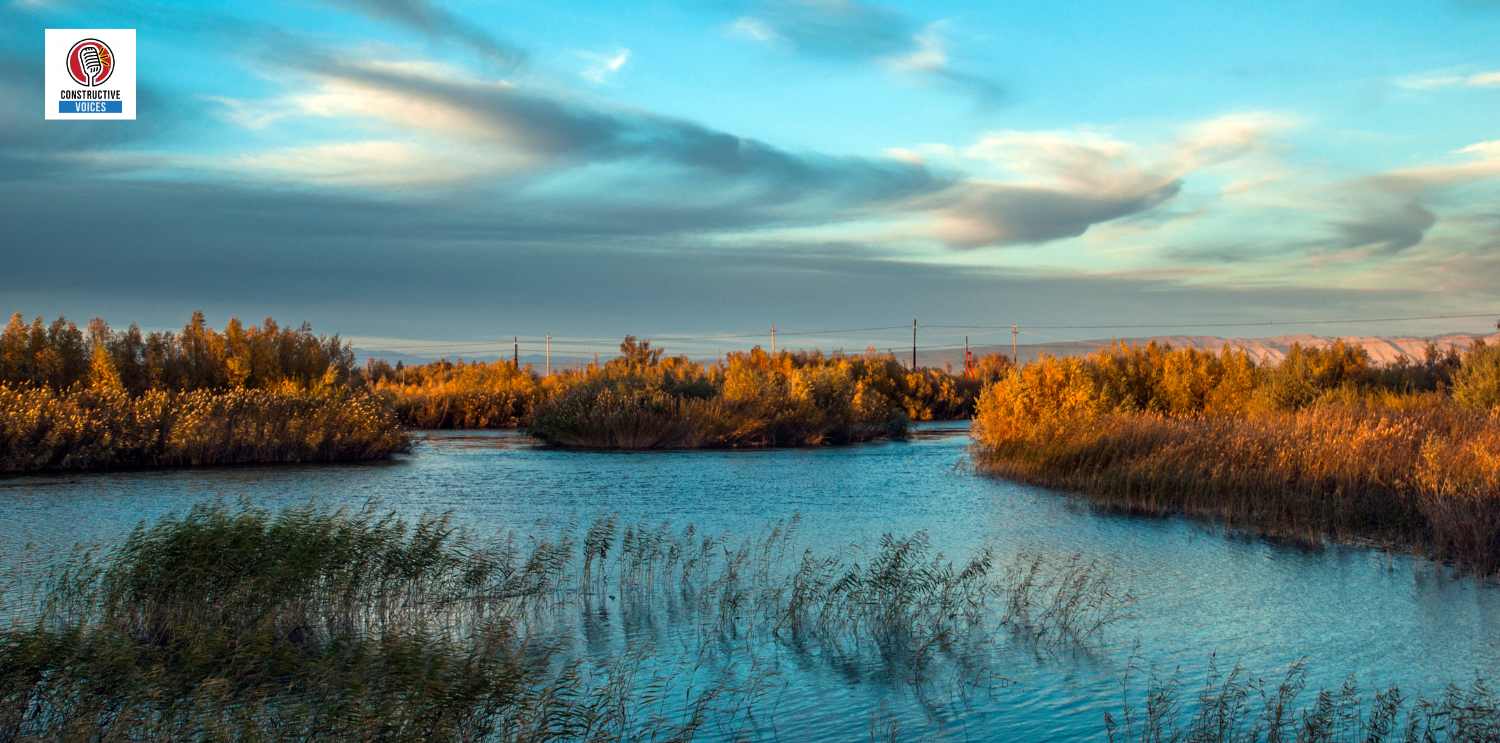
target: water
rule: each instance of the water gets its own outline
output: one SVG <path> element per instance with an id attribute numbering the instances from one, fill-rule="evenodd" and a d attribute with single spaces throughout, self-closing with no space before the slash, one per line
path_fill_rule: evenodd
<path id="1" fill-rule="evenodd" d="M 616 512 L 624 523 L 694 524 L 710 532 L 751 533 L 794 513 L 802 515 L 801 540 L 823 550 L 874 542 L 882 533 L 926 531 L 944 553 L 958 560 L 989 544 L 1002 556 L 1025 551 L 1104 558 L 1113 564 L 1119 586 L 1136 597 L 1132 619 L 1110 628 L 1103 642 L 1086 651 L 1038 652 L 1021 644 L 1005 645 L 984 657 L 997 678 L 980 688 L 915 688 L 892 676 L 875 658 L 836 666 L 780 648 L 760 649 L 778 675 L 761 705 L 771 719 L 758 732 L 791 740 L 867 738 L 872 718 L 898 721 L 901 732 L 950 739 L 1101 738 L 1103 713 L 1121 707 L 1121 677 L 1130 663 L 1166 674 L 1176 670 L 1191 691 L 1216 653 L 1221 667 L 1241 662 L 1254 675 L 1278 676 L 1291 661 L 1307 659 L 1311 688 L 1337 685 L 1354 672 L 1364 686 L 1399 684 L 1407 692 L 1438 693 L 1448 682 L 1464 683 L 1500 665 L 1500 590 L 1423 560 L 1349 547 L 1310 551 L 1225 535 L 1187 521 L 1107 516 L 1051 491 L 978 476 L 966 467 L 968 439 L 961 425 L 924 426 L 913 440 L 842 448 L 761 451 L 622 453 L 552 451 L 513 431 L 425 434 L 412 455 L 397 462 L 367 465 L 186 470 L 0 480 L 0 565 L 22 582 L 46 571 L 76 543 L 111 543 L 136 525 L 210 499 L 244 500 L 271 508 L 308 502 L 364 504 L 369 498 L 408 514 L 451 510 L 456 520 L 484 532 L 551 533 Z M 688 652 L 687 633 L 661 617 L 644 617 L 623 610 L 562 618 L 563 630 L 577 633 L 580 654 L 602 656 L 647 644 L 662 653 Z"/>

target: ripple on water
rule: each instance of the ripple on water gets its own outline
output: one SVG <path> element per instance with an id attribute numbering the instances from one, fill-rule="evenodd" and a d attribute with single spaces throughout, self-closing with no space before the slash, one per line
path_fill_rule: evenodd
<path id="1" fill-rule="evenodd" d="M 210 499 L 243 500 L 273 509 L 309 501 L 359 506 L 371 500 L 407 515 L 444 511 L 481 533 L 551 533 L 614 513 L 625 523 L 662 524 L 730 534 L 752 534 L 774 520 L 801 514 L 800 541 L 820 551 L 875 543 L 883 533 L 928 532 L 935 546 L 957 560 L 988 544 L 1003 557 L 1024 550 L 1109 558 L 1123 589 L 1137 597 L 1135 621 L 1117 627 L 1110 644 L 1089 655 L 1043 653 L 1001 642 L 985 657 L 994 682 L 970 689 L 923 690 L 889 677 L 876 657 L 828 664 L 769 644 L 760 649 L 782 684 L 766 696 L 778 735 L 795 739 L 864 738 L 873 722 L 960 739 L 1098 738 L 1103 713 L 1120 706 L 1120 677 L 1128 663 L 1165 672 L 1179 669 L 1189 690 L 1215 652 L 1224 664 L 1242 663 L 1254 674 L 1275 676 L 1298 657 L 1308 659 L 1310 687 L 1338 685 L 1352 671 L 1365 685 L 1398 683 L 1408 691 L 1432 692 L 1500 665 L 1500 596 L 1494 585 L 1452 578 L 1442 565 L 1355 548 L 1295 549 L 1254 539 L 1227 539 L 1211 529 L 1181 521 L 1103 515 L 1053 492 L 978 476 L 964 466 L 968 440 L 961 425 L 922 426 L 909 441 L 820 449 L 625 453 L 562 451 L 517 432 L 430 432 L 419 435 L 413 453 L 394 463 L 166 471 L 0 479 L 0 562 L 13 581 L 35 580 L 78 543 L 112 543 L 135 526 Z M 629 617 L 616 606 L 600 617 L 574 616 L 560 620 L 582 651 L 602 654 L 647 643 L 668 655 L 688 646 L 669 615 Z"/>

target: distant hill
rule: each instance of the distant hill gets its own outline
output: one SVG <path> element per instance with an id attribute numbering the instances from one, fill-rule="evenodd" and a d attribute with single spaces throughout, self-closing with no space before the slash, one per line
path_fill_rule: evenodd
<path id="1" fill-rule="evenodd" d="M 1228 338 L 1216 336 L 1158 336 L 1112 339 L 1097 339 L 1037 344 L 1020 344 L 1017 349 L 1022 361 L 1032 360 L 1043 354 L 1058 356 L 1084 355 L 1108 346 L 1117 340 L 1131 344 L 1144 344 L 1152 341 L 1178 348 L 1191 348 L 1214 351 L 1230 346 L 1242 349 L 1259 363 L 1276 363 L 1283 359 L 1293 343 L 1306 347 L 1322 347 L 1341 339 L 1364 348 L 1377 364 L 1395 363 L 1402 355 L 1412 359 L 1422 359 L 1429 341 L 1445 350 L 1451 347 L 1466 348 L 1479 338 L 1491 343 L 1500 342 L 1500 333 L 1488 334 L 1453 333 L 1427 337 L 1327 336 L 1303 334 L 1256 338 Z M 962 366 L 962 349 L 923 352 L 919 348 L 918 361 L 925 366 Z M 976 354 L 1011 353 L 1009 344 L 970 347 Z"/>
<path id="2" fill-rule="evenodd" d="M 1363 347 L 1377 364 L 1390 364 L 1404 355 L 1413 359 L 1422 359 L 1429 340 L 1442 349 L 1453 347 L 1465 349 L 1478 338 L 1490 343 L 1500 343 L 1500 333 L 1490 334 L 1452 333 L 1428 337 L 1322 336 L 1303 334 L 1256 338 L 1234 338 L 1178 335 L 1107 339 L 1098 339 L 1018 345 L 1018 353 L 1022 361 L 1030 361 L 1044 354 L 1059 356 L 1085 355 L 1110 345 L 1117 340 L 1132 344 L 1143 344 L 1153 341 L 1174 347 L 1218 351 L 1227 345 L 1243 349 L 1259 363 L 1278 363 L 1295 342 L 1307 347 L 1325 346 L 1339 339 Z M 427 363 L 439 357 L 384 350 L 355 347 L 356 357 L 361 366 L 369 358 L 383 359 L 393 364 L 400 360 L 407 365 Z M 924 366 L 961 368 L 963 356 L 962 349 L 924 350 L 918 349 L 918 362 Z M 553 354 L 552 365 L 557 370 L 583 367 L 594 360 L 592 356 Z M 970 347 L 976 355 L 995 353 L 1010 354 L 1010 345 L 1006 343 Z M 542 354 L 522 353 L 520 363 L 541 370 L 546 359 Z M 493 354 L 462 355 L 467 361 L 493 361 L 510 357 Z M 904 352 L 898 352 L 896 357 L 904 362 L 910 357 Z M 448 358 L 455 360 L 460 356 L 449 354 Z M 602 358 L 610 358 L 614 355 L 605 353 Z"/>

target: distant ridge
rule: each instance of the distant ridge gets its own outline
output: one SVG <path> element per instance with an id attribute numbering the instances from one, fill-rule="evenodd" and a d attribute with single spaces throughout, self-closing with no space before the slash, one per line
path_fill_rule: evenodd
<path id="1" fill-rule="evenodd" d="M 1240 338 L 1198 335 L 1167 335 L 1111 339 L 1094 339 L 1018 345 L 1018 353 L 1022 361 L 1031 361 L 1044 354 L 1055 356 L 1086 355 L 1119 341 L 1140 346 L 1153 341 L 1173 347 L 1217 351 L 1228 345 L 1242 349 L 1259 363 L 1275 363 L 1283 359 L 1293 343 L 1307 347 L 1322 347 L 1339 340 L 1363 347 L 1377 364 L 1392 364 L 1403 355 L 1414 360 L 1422 359 L 1429 340 L 1443 350 L 1454 347 L 1464 349 L 1480 338 L 1490 343 L 1500 343 L 1500 334 L 1450 333 L 1432 336 L 1325 336 L 1298 334 L 1259 338 Z M 356 347 L 356 358 L 361 365 L 368 358 L 383 359 L 390 363 L 401 361 L 408 365 L 428 363 L 443 356 Z M 924 366 L 961 368 L 963 351 L 949 346 L 937 351 L 918 348 L 918 362 Z M 593 360 L 592 355 L 583 356 L 554 353 L 552 363 L 557 370 L 584 367 Z M 509 359 L 509 355 L 489 354 L 445 354 L 450 360 L 489 361 Z M 1007 343 L 970 346 L 975 355 L 995 353 L 1010 354 L 1010 347 Z M 520 364 L 543 368 L 545 356 L 535 353 L 521 353 Z M 896 356 L 904 362 L 910 357 L 899 351 Z M 604 353 L 600 356 L 606 360 L 615 354 Z"/>
<path id="2" fill-rule="evenodd" d="M 1298 334 L 1259 338 L 1229 338 L 1217 336 L 1171 335 L 1113 339 L 1096 339 L 1019 345 L 1017 351 L 1022 361 L 1030 361 L 1044 354 L 1055 356 L 1084 355 L 1109 346 L 1117 341 L 1135 345 L 1143 345 L 1153 341 L 1173 347 L 1217 351 L 1229 345 L 1243 350 L 1259 363 L 1277 363 L 1283 359 L 1293 344 L 1309 347 L 1327 346 L 1338 340 L 1364 348 L 1378 365 L 1394 363 L 1403 356 L 1415 360 L 1423 359 L 1429 341 L 1442 350 L 1450 348 L 1467 349 L 1475 340 L 1482 339 L 1489 343 L 1500 343 L 1500 334 L 1450 333 L 1427 337 L 1407 336 L 1396 337 L 1376 336 L 1320 336 L 1308 334 Z M 918 359 L 920 364 L 930 366 L 952 365 L 956 368 L 962 365 L 962 350 L 943 349 L 924 353 L 919 348 Z M 975 354 L 1010 353 L 1009 343 L 971 347 Z"/>

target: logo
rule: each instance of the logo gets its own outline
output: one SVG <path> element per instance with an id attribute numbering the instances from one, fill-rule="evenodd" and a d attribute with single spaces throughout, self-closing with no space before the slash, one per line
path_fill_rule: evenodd
<path id="1" fill-rule="evenodd" d="M 44 118 L 50 120 L 132 120 L 136 118 L 136 41 L 134 29 L 46 29 L 44 49 Z"/>
<path id="2" fill-rule="evenodd" d="M 71 47 L 67 54 L 67 68 L 72 79 L 79 84 L 90 87 L 101 85 L 108 80 L 114 69 L 114 56 L 108 45 L 97 39 L 90 38 L 79 41 Z"/>

